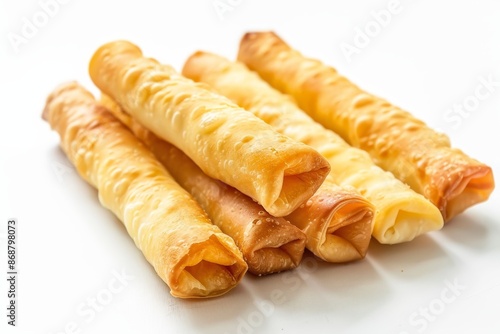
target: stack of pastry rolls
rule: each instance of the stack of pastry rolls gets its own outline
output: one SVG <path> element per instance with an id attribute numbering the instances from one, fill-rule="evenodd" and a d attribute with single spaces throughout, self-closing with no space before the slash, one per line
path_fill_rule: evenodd
<path id="1" fill-rule="evenodd" d="M 331 164 L 331 172 L 328 179 L 342 186 L 352 186 L 359 190 L 377 208 L 373 223 L 373 235 L 380 243 L 393 244 L 409 241 L 426 232 L 440 229 L 443 225 L 443 220 L 438 209 L 423 196 L 413 191 L 390 173 L 384 171 L 374 164 L 366 152 L 350 146 L 337 135 L 318 124 L 297 107 L 290 98 L 273 89 L 256 74 L 240 63 L 235 63 L 216 55 L 204 52 L 197 52 L 189 58 L 184 67 L 183 74 L 194 80 L 208 83 L 214 88 L 274 127 L 278 132 L 305 143 L 318 150 Z"/>
<path id="2" fill-rule="evenodd" d="M 328 162 L 319 153 L 309 146 L 278 133 L 269 125 L 224 97 L 214 92 L 206 85 L 196 83 L 180 75 L 169 66 L 143 56 L 140 48 L 128 42 L 119 41 L 104 45 L 95 53 L 90 63 L 90 75 L 96 85 L 131 116 L 132 131 L 141 138 L 148 137 L 167 141 L 181 150 L 207 175 L 235 188 L 254 199 L 270 214 L 276 217 L 284 217 L 309 236 L 307 243 L 310 250 L 323 259 L 334 262 L 352 261 L 364 257 L 370 240 L 370 232 L 373 209 L 372 205 L 352 187 L 342 188 L 335 184 L 323 183 L 330 169 Z M 177 160 L 173 159 L 169 161 L 160 156 L 161 161 L 175 174 Z M 140 123 L 149 130 L 147 134 L 138 127 Z M 236 239 L 241 231 L 235 231 L 231 236 Z M 181 176 L 176 178 L 179 182 L 186 185 Z M 205 205 L 206 212 L 212 211 Z M 321 185 L 321 191 L 316 192 Z"/>
<path id="3" fill-rule="evenodd" d="M 365 258 L 372 235 L 381 243 L 392 244 L 410 241 L 421 234 L 442 228 L 444 221 L 490 193 L 471 179 L 478 173 L 489 180 L 482 164 L 467 176 L 473 190 L 461 185 L 448 192 L 443 200 L 428 195 L 425 183 L 419 184 L 420 188 L 381 168 L 388 166 L 372 160 L 375 149 L 364 151 L 348 144 L 365 148 L 318 124 L 305 114 L 320 109 L 325 115 L 329 109 L 328 98 L 320 95 L 329 79 L 310 87 L 305 83 L 327 75 L 316 69 L 312 78 L 307 77 L 309 65 L 304 65 L 304 71 L 280 70 L 278 64 L 282 58 L 301 68 L 302 61 L 275 34 L 245 34 L 238 58 L 261 74 L 263 79 L 241 63 L 236 63 L 210 53 L 198 52 L 188 59 L 181 75 L 171 67 L 144 56 L 138 46 L 126 41 L 116 41 L 101 46 L 92 57 L 89 67 L 90 77 L 102 93 L 99 101 L 77 82 L 70 82 L 55 89 L 48 97 L 42 117 L 60 134 L 62 148 L 84 179 L 98 190 L 100 202 L 120 219 L 137 246 L 171 290 L 173 296 L 184 298 L 203 298 L 221 295 L 235 287 L 247 271 L 257 275 L 265 275 L 295 268 L 300 264 L 305 248 L 323 260 L 338 263 Z M 466 204 L 460 203 L 448 193 L 456 193 L 458 188 L 468 194 Z M 264 79 L 287 93 L 297 93 L 296 100 L 275 90 Z M 360 112 L 351 117 L 368 117 Z"/>
<path id="4" fill-rule="evenodd" d="M 179 184 L 193 195 L 215 224 L 233 238 L 242 251 L 251 273 L 260 275 L 276 272 L 295 267 L 300 261 L 307 235 L 307 246 L 315 255 L 329 262 L 345 262 L 360 259 L 365 256 L 370 239 L 370 231 L 373 214 L 373 208 L 371 204 L 351 188 L 344 189 L 326 180 L 311 198 L 285 217 L 273 217 L 254 201 L 237 190 L 204 174 L 199 167 L 176 147 L 160 138 L 145 128 L 126 113 L 108 95 L 103 95 L 101 101 L 114 115 L 130 128 L 132 132 L 148 146 L 158 159 L 173 175 Z M 288 254 L 289 257 L 277 256 L 277 254 Z"/>
<path id="5" fill-rule="evenodd" d="M 319 256 L 332 262 L 345 262 L 363 258 L 369 245 L 373 206 L 353 188 L 342 188 L 335 184 L 322 186 L 330 169 L 328 162 L 312 148 L 278 133 L 267 124 L 209 88 L 182 77 L 170 67 L 144 57 L 139 49 L 131 43 L 120 41 L 104 45 L 96 52 L 90 63 L 91 77 L 104 94 L 99 102 L 86 90 L 76 82 L 65 84 L 53 91 L 47 100 L 43 118 L 60 134 L 62 147 L 83 178 L 98 190 L 100 202 L 121 220 L 138 247 L 176 297 L 193 298 L 219 296 L 237 285 L 247 270 L 257 275 L 268 274 L 294 268 L 300 263 L 309 234 L 308 247 Z"/>
<path id="6" fill-rule="evenodd" d="M 225 233 L 233 238 L 236 244 L 242 252 L 244 259 L 248 263 L 249 271 L 258 275 L 267 274 L 293 268 L 299 264 L 303 254 L 305 242 L 305 235 L 297 228 L 281 217 L 274 217 L 265 211 L 263 207 L 234 188 L 208 176 L 188 157 L 180 150 L 173 145 L 161 139 L 148 130 L 123 111 L 117 103 L 106 95 L 102 95 L 101 100 L 102 105 L 106 106 L 111 113 L 131 130 L 153 153 L 156 157 L 169 171 L 178 183 L 194 197 L 212 221 L 216 225 Z"/>

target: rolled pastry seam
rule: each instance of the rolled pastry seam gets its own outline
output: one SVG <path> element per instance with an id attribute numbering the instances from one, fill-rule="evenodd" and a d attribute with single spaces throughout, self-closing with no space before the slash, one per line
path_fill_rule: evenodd
<path id="1" fill-rule="evenodd" d="M 412 189 L 425 196 L 440 209 L 445 221 L 448 221 L 471 206 L 487 200 L 494 189 L 494 181 L 492 168 L 468 156 L 460 150 L 452 148 L 448 137 L 431 129 L 424 123 L 405 111 L 376 96 L 367 93 L 339 74 L 334 68 L 327 66 L 316 60 L 305 58 L 298 52 L 293 50 L 275 34 L 271 32 L 245 34 L 241 42 L 238 58 L 277 89 L 294 97 L 299 106 L 317 121 L 336 132 L 352 145 L 366 150 L 378 165 L 391 172 L 402 181 L 410 185 Z"/>
<path id="2" fill-rule="evenodd" d="M 276 218 L 265 212 L 264 208 L 239 191 L 217 180 L 211 178 L 204 174 L 198 166 L 181 151 L 171 144 L 161 139 L 141 125 L 127 113 L 123 111 L 119 105 L 104 93 L 101 97 L 101 104 L 108 108 L 116 118 L 120 120 L 147 146 L 172 175 L 180 185 L 190 193 L 207 213 L 212 222 L 218 226 L 224 233 L 232 237 L 242 252 L 251 273 L 258 275 L 264 275 L 296 268 L 301 261 L 305 246 L 306 238 L 304 233 L 283 218 Z"/>
<path id="3" fill-rule="evenodd" d="M 129 234 L 159 275 L 170 287 L 172 296 L 184 298 L 214 297 L 225 293 L 237 285 L 247 270 L 247 266 L 233 240 L 212 224 L 202 209 L 188 193 L 178 185 L 153 155 L 125 126 L 103 107 L 97 104 L 93 96 L 76 82 L 72 82 L 60 86 L 49 95 L 42 116 L 61 137 L 61 146 L 82 177 L 98 190 L 99 199 L 103 206 L 112 211 L 124 224 Z"/>
<path id="4" fill-rule="evenodd" d="M 204 52 L 197 52 L 189 58 L 184 67 L 183 74 L 193 80 L 205 82 L 244 108 L 250 111 L 283 134 L 313 147 L 327 159 L 331 166 L 330 179 L 341 186 L 353 186 L 377 208 L 373 223 L 373 235 L 380 243 L 391 244 L 409 241 L 426 232 L 439 229 L 443 226 L 443 219 L 438 209 L 422 195 L 418 194 L 389 173 L 376 166 L 365 151 L 350 146 L 334 132 L 326 129 L 314 121 L 295 105 L 290 97 L 282 94 L 271 87 L 256 74 L 240 63 L 235 63 L 216 55 Z"/>
<path id="5" fill-rule="evenodd" d="M 329 166 L 325 159 L 310 147 L 279 134 L 262 121 L 222 96 L 210 91 L 206 85 L 197 84 L 175 72 L 170 66 L 160 64 L 155 60 L 143 57 L 141 50 L 137 46 L 125 41 L 118 41 L 103 45 L 95 53 L 89 65 L 89 70 L 92 80 L 103 92 L 111 97 L 144 126 L 161 138 L 171 143 L 180 149 L 194 161 L 206 174 L 236 188 L 257 201 L 273 216 L 280 217 L 290 213 L 314 194 L 329 172 Z"/>
<path id="6" fill-rule="evenodd" d="M 285 217 L 302 230 L 307 236 L 307 243 L 306 247 L 318 257 L 328 262 L 339 263 L 352 261 L 361 259 L 365 257 L 371 237 L 372 221 L 374 213 L 374 208 L 367 200 L 358 194 L 354 189 L 342 188 L 327 179 L 312 197 L 291 214 Z"/>

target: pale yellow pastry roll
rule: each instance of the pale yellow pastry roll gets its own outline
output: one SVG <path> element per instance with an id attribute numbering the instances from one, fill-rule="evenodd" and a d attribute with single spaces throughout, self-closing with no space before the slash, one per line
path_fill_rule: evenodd
<path id="1" fill-rule="evenodd" d="M 236 188 L 257 201 L 271 214 L 278 217 L 287 215 L 313 195 L 329 172 L 329 165 L 321 155 L 310 147 L 279 134 L 264 122 L 220 95 L 207 89 L 206 85 L 197 84 L 175 72 L 170 66 L 160 64 L 155 60 L 143 57 L 141 50 L 137 46 L 125 41 L 118 41 L 106 44 L 99 48 L 92 57 L 89 68 L 91 78 L 100 89 L 115 100 L 140 123 L 161 138 L 168 141 L 180 149 L 194 161 L 206 174 Z"/>
<path id="2" fill-rule="evenodd" d="M 292 49 L 273 32 L 247 33 L 241 41 L 238 58 L 277 89 L 293 96 L 300 107 L 317 121 L 336 132 L 352 145 L 366 150 L 378 165 L 391 172 L 397 177 L 433 202 L 440 210 L 445 220 L 448 221 L 469 207 L 488 199 L 494 188 L 493 170 L 484 164 L 468 156 L 458 149 L 452 148 L 448 137 L 431 129 L 427 125 L 410 114 L 384 100 L 362 90 L 332 68 L 323 64 L 319 61 L 307 58 Z"/>
<path id="3" fill-rule="evenodd" d="M 189 58 L 184 67 L 183 74 L 193 80 L 205 82 L 244 108 L 252 112 L 283 134 L 312 146 L 326 158 L 332 167 L 328 178 L 342 186 L 350 185 L 357 188 L 377 209 L 373 222 L 373 236 L 381 243 L 393 244 L 409 241 L 426 232 L 440 229 L 443 225 L 443 219 L 438 209 L 423 196 L 415 192 L 392 175 L 376 166 L 365 151 L 350 146 L 339 136 L 314 121 L 295 105 L 290 97 L 282 94 L 270 86 L 257 75 L 241 63 L 232 62 L 222 57 L 204 52 L 197 52 Z"/>
<path id="4" fill-rule="evenodd" d="M 258 275 L 264 275 L 287 270 L 295 268 L 301 261 L 305 246 L 306 238 L 305 234 L 295 226 L 283 218 L 275 218 L 265 211 L 263 207 L 236 189 L 209 177 L 188 157 L 173 145 L 159 138 L 122 110 L 116 102 L 106 95 L 102 95 L 100 103 L 109 109 L 116 118 L 120 120 L 151 150 L 156 157 L 167 169 L 181 186 L 191 193 L 208 215 L 212 222 L 218 226 L 223 232 L 233 238 L 242 253 L 251 273 Z"/>
<path id="5" fill-rule="evenodd" d="M 184 298 L 214 297 L 225 293 L 232 288 L 240 281 L 247 269 L 241 253 L 231 238 L 220 231 L 218 227 L 212 224 L 202 209 L 188 193 L 176 183 L 167 171 L 154 156 L 125 126 L 103 107 L 97 104 L 92 95 L 78 84 L 74 82 L 57 87 L 49 96 L 42 117 L 60 134 L 62 148 L 81 176 L 98 190 L 99 199 L 103 206 L 112 211 L 124 224 L 129 234 L 159 275 L 170 287 L 172 296 Z"/>

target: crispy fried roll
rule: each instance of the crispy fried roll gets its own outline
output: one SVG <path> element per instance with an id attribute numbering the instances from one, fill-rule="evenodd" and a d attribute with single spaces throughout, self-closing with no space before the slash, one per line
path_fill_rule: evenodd
<path id="1" fill-rule="evenodd" d="M 121 220 L 137 246 L 152 265 L 160 277 L 169 285 L 173 296 L 185 298 L 194 298 L 218 296 L 233 288 L 242 278 L 248 268 L 240 252 L 230 237 L 222 233 L 218 227 L 212 224 L 202 209 L 186 191 L 178 185 L 155 157 L 125 126 L 103 107 L 97 104 L 92 95 L 76 83 L 72 82 L 59 87 L 49 95 L 42 117 L 60 134 L 62 148 L 81 176 L 98 190 L 100 202 Z"/>

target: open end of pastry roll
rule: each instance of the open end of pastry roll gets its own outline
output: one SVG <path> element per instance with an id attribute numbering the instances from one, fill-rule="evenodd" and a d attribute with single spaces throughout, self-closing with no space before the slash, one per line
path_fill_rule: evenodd
<path id="1" fill-rule="evenodd" d="M 366 201 L 360 198 L 356 201 L 351 199 L 344 202 L 338 206 L 335 212 L 332 212 L 326 221 L 331 223 L 325 225 L 327 228 L 324 234 L 325 238 L 319 241 L 320 246 L 318 250 L 322 258 L 327 259 L 339 259 L 343 262 L 365 258 L 371 237 L 366 231 L 368 226 L 372 227 L 373 211 L 367 209 L 366 205 Z M 330 246 L 335 244 L 335 247 Z"/>
<path id="2" fill-rule="evenodd" d="M 172 295 L 184 298 L 195 298 L 216 296 L 224 293 L 235 287 L 247 270 L 247 266 L 232 239 L 221 232 L 219 228 L 212 224 L 202 209 L 188 193 L 178 185 L 148 149 L 118 120 L 104 107 L 97 104 L 92 95 L 77 83 L 73 82 L 58 87 L 48 98 L 42 117 L 60 134 L 62 148 L 81 176 L 98 190 L 99 199 L 103 206 L 112 211 L 124 224 L 129 234 L 159 275 L 170 286 Z"/>
<path id="3" fill-rule="evenodd" d="M 330 169 L 328 164 L 323 164 L 323 158 L 319 155 L 313 158 L 306 158 L 301 154 L 296 155 L 282 160 L 284 162 L 283 173 L 276 174 L 274 178 L 277 185 L 272 188 L 277 189 L 276 193 L 269 192 L 270 194 L 268 202 L 268 211 L 274 213 L 274 216 L 281 217 L 294 210 L 312 195 L 310 184 L 316 184 L 318 179 L 318 174 L 322 174 Z M 318 171 L 312 174 L 311 170 L 317 169 L 317 165 L 323 165 Z M 309 194 L 306 196 L 303 194 Z"/>
<path id="4" fill-rule="evenodd" d="M 238 278 L 241 274 L 241 268 L 239 264 L 235 263 L 234 258 L 226 252 L 221 252 L 224 246 L 215 236 L 211 236 L 206 242 L 192 245 L 187 255 L 182 259 L 178 277 L 173 279 L 172 284 L 176 288 L 172 290 L 172 295 L 179 297 L 213 297 L 224 293 L 228 286 L 233 286 L 238 282 Z"/>
<path id="5" fill-rule="evenodd" d="M 306 242 L 306 235 L 297 229 L 291 236 L 289 233 L 288 222 L 279 222 L 282 220 L 270 217 L 265 218 L 263 217 L 253 221 L 248 227 L 245 234 L 249 241 L 246 246 L 247 248 L 245 252 L 249 256 L 245 258 L 249 266 L 249 271 L 256 275 L 260 275 L 278 272 L 297 267 L 301 261 Z M 275 238 L 264 238 L 266 230 L 268 234 L 278 236 Z M 259 226 L 265 226 L 265 228 L 259 228 Z"/>
<path id="6" fill-rule="evenodd" d="M 118 41 L 103 45 L 95 53 L 90 61 L 89 72 L 93 81 L 103 92 L 111 97 L 139 122 L 159 137 L 171 143 L 180 149 L 188 156 L 208 175 L 236 188 L 257 201 L 270 213 L 275 217 L 285 216 L 314 194 L 330 170 L 328 163 L 312 148 L 275 132 L 271 127 L 250 113 L 236 105 L 226 98 L 209 90 L 206 85 L 195 83 L 179 74 L 169 66 L 162 65 L 153 59 L 143 57 L 141 50 L 137 46 L 125 41 Z"/>
<path id="7" fill-rule="evenodd" d="M 221 230 L 232 237 L 240 248 L 249 267 L 250 272 L 257 275 L 264 275 L 292 269 L 298 266 L 302 258 L 306 243 L 306 235 L 298 228 L 283 218 L 277 218 L 270 215 L 259 205 L 245 195 L 231 187 L 216 180 L 217 189 L 211 188 L 218 193 L 217 198 L 213 198 L 212 203 L 203 205 L 211 214 L 213 221 L 220 222 Z M 197 193 L 202 193 L 203 183 L 196 179 L 196 185 L 187 186 Z"/>
<path id="8" fill-rule="evenodd" d="M 264 275 L 291 269 L 297 267 L 301 260 L 305 248 L 306 236 L 299 229 L 283 218 L 276 218 L 265 212 L 264 208 L 237 190 L 204 174 L 198 166 L 176 147 L 161 139 L 145 128 L 121 109 L 119 105 L 104 93 L 101 97 L 101 103 L 105 106 L 119 119 L 154 153 L 156 157 L 174 177 L 179 184 L 192 194 L 214 223 L 225 233 L 234 239 L 242 253 L 251 273 L 258 275 Z"/>
<path id="9" fill-rule="evenodd" d="M 483 164 L 476 162 L 471 159 L 466 162 L 457 161 L 452 165 L 448 164 L 449 159 L 443 159 L 432 162 L 432 168 L 437 171 L 431 175 L 431 180 L 429 183 L 433 185 L 427 192 L 432 196 L 431 200 L 435 203 L 441 211 L 445 220 L 448 221 L 455 216 L 461 213 L 472 205 L 486 201 L 494 188 L 494 181 L 493 172 L 491 168 Z"/>
<path id="10" fill-rule="evenodd" d="M 365 257 L 371 237 L 372 222 L 374 210 L 373 206 L 361 196 L 353 195 L 353 192 L 344 190 L 340 187 L 330 183 L 327 179 L 314 196 L 297 210 L 287 217 L 307 234 L 307 242 L 306 247 L 317 256 L 325 261 L 337 263 L 359 260 Z"/>
<path id="11" fill-rule="evenodd" d="M 383 211 L 378 211 L 376 219 L 379 224 L 374 225 L 373 235 L 381 244 L 395 244 L 410 241 L 416 237 L 428 232 L 438 230 L 442 228 L 443 222 L 438 210 L 426 210 L 428 203 L 424 198 L 414 198 L 395 197 L 391 194 L 388 194 L 385 200 L 388 202 Z M 399 193 L 394 195 L 405 195 Z"/>

